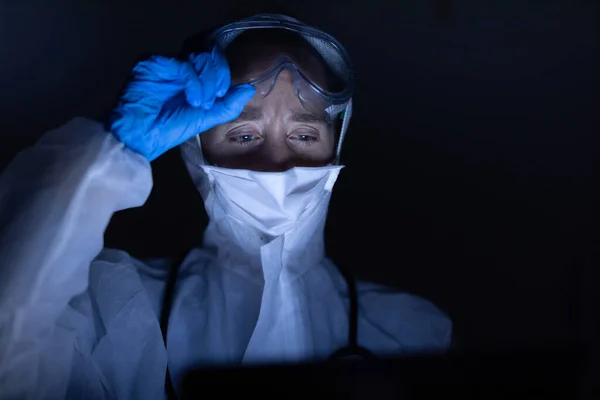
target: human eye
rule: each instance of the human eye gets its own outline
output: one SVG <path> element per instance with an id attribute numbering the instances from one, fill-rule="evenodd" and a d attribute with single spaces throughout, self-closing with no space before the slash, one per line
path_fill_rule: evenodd
<path id="1" fill-rule="evenodd" d="M 236 132 L 230 132 L 227 136 L 229 142 L 238 145 L 248 145 L 252 143 L 262 139 L 260 135 L 254 132 L 248 131 Z"/>
<path id="2" fill-rule="evenodd" d="M 290 140 L 291 140 L 295 143 L 302 145 L 308 146 L 313 144 L 319 141 L 319 137 L 318 133 L 314 132 L 306 131 L 296 131 L 289 136 Z"/>
<path id="3" fill-rule="evenodd" d="M 316 141 L 319 139 L 315 136 L 306 134 L 300 134 L 297 136 L 298 140 L 308 142 L 312 141 Z"/>

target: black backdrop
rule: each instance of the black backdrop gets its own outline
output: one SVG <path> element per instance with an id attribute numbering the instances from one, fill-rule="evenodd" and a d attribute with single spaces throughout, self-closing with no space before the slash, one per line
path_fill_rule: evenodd
<path id="1" fill-rule="evenodd" d="M 341 159 L 346 164 L 334 192 L 327 229 L 328 249 L 335 262 L 353 270 L 358 277 L 392 285 L 431 299 L 452 316 L 464 347 L 559 345 L 590 335 L 595 273 L 593 254 L 598 237 L 594 206 L 598 204 L 591 158 L 599 149 L 597 136 L 598 42 L 597 7 L 593 1 L 536 1 L 489 2 L 438 0 L 402 2 L 345 0 L 305 1 L 287 4 L 287 12 L 326 29 L 346 44 L 358 74 L 354 117 Z M 0 144 L 2 169 L 18 150 L 34 142 L 44 132 L 77 115 L 96 117 L 111 107 L 134 61 L 144 52 L 175 52 L 186 37 L 238 14 L 261 9 L 257 2 L 222 1 L 5 1 L 0 2 Z M 175 148 L 152 164 L 156 185 L 146 206 L 116 214 L 106 233 L 106 246 L 124 248 L 139 258 L 175 255 L 200 242 L 206 216 Z"/>

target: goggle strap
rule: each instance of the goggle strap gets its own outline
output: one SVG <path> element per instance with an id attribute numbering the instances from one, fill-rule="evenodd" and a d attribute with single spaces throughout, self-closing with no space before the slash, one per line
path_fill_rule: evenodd
<path id="1" fill-rule="evenodd" d="M 338 142 L 336 152 L 336 156 L 333 164 L 339 164 L 342 147 L 352 114 L 352 99 L 350 99 L 346 107 L 341 114 L 342 121 L 342 125 Z"/>

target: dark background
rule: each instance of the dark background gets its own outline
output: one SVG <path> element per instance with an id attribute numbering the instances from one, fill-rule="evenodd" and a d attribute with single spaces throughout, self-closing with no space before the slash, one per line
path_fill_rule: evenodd
<path id="1" fill-rule="evenodd" d="M 593 156 L 598 153 L 598 7 L 594 1 L 476 1 L 304 0 L 287 3 L 285 11 L 330 32 L 346 45 L 358 73 L 355 113 L 341 159 L 345 165 L 334 192 L 327 229 L 329 251 L 336 263 L 354 271 L 358 277 L 391 285 L 429 298 L 452 316 L 462 347 L 559 346 L 599 334 L 594 331 L 597 227 L 594 208 L 598 204 L 597 177 L 592 168 Z M 3 169 L 17 151 L 33 143 L 43 132 L 79 115 L 97 117 L 111 107 L 133 64 L 143 52 L 176 52 L 186 37 L 237 16 L 261 10 L 260 2 L 220 1 L 1 1 L 0 6 L 0 164 Z M 153 163 L 155 187 L 145 207 L 116 213 L 106 233 L 106 246 L 124 248 L 139 258 L 179 254 L 200 242 L 205 220 L 202 204 L 175 149 Z M 270 5 L 261 9 L 268 12 L 280 7 Z"/>

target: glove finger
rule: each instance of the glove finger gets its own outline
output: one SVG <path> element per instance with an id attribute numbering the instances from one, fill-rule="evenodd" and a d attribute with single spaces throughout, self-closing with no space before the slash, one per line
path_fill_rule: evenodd
<path id="1" fill-rule="evenodd" d="M 218 46 L 215 46 L 211 53 L 212 59 L 216 69 L 217 73 L 216 96 L 219 98 L 225 96 L 230 87 L 231 83 L 231 78 L 229 66 L 226 59 L 224 54 Z"/>
<path id="2" fill-rule="evenodd" d="M 229 122 L 238 118 L 249 100 L 254 96 L 256 89 L 250 85 L 242 85 L 230 90 L 224 97 L 217 100 L 212 108 L 205 115 L 203 131 L 207 130 L 217 125 Z"/>
<path id="3" fill-rule="evenodd" d="M 187 83 L 185 87 L 185 96 L 187 101 L 191 106 L 196 108 L 202 106 L 204 101 L 204 93 L 205 89 L 204 86 L 196 74 L 194 68 L 191 64 L 188 64 L 190 71 Z"/>
<path id="4" fill-rule="evenodd" d="M 190 63 L 191 62 L 195 69 L 197 73 L 200 73 L 204 68 L 206 64 L 209 60 L 211 56 L 207 53 L 206 53 L 194 54 L 194 53 L 189 56 Z"/>
<path id="5" fill-rule="evenodd" d="M 186 88 L 186 97 L 189 103 L 194 107 L 202 107 L 204 108 L 206 100 L 206 87 L 200 78 L 203 73 L 206 69 L 211 60 L 209 53 L 201 53 L 199 54 L 192 54 L 189 58 L 193 68 L 192 75 L 194 76 L 189 78 L 189 82 Z"/>
<path id="6" fill-rule="evenodd" d="M 185 88 L 186 81 L 185 76 L 185 65 L 178 60 L 159 56 L 154 56 L 148 60 L 140 62 L 133 68 L 132 75 L 132 79 L 127 86 L 120 100 L 121 106 L 125 108 L 132 107 L 149 112 L 155 111 L 161 107 L 164 102 Z"/>
<path id="7" fill-rule="evenodd" d="M 217 69 L 210 53 L 201 53 L 200 55 L 194 56 L 192 63 L 193 63 L 196 74 L 202 87 L 201 107 L 207 110 L 212 107 L 216 98 L 216 86 L 218 77 L 217 74 Z"/>
<path id="8" fill-rule="evenodd" d="M 156 82 L 173 81 L 181 81 L 183 77 L 182 74 L 182 67 L 185 63 L 177 59 L 160 56 L 154 56 L 146 60 L 139 62 L 133 69 L 134 78 L 143 80 Z"/>

